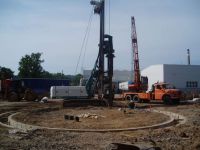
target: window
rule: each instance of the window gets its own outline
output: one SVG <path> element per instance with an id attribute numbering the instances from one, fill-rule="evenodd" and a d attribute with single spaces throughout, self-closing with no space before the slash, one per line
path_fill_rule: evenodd
<path id="1" fill-rule="evenodd" d="M 186 83 L 186 87 L 189 88 L 197 88 L 198 86 L 198 82 L 196 81 L 187 81 Z"/>

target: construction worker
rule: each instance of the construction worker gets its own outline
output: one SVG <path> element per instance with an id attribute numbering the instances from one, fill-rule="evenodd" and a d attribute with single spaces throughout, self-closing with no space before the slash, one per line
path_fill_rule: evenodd
<path id="1" fill-rule="evenodd" d="M 128 104 L 128 107 L 131 109 L 135 109 L 136 105 L 134 101 L 132 100 L 130 100 Z"/>

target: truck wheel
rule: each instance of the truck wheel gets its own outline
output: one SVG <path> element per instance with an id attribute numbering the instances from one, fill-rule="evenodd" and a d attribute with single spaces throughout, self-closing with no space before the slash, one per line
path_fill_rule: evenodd
<path id="1" fill-rule="evenodd" d="M 165 95 L 163 98 L 163 100 L 164 104 L 169 105 L 173 104 L 172 103 L 172 101 L 169 95 Z"/>
<path id="2" fill-rule="evenodd" d="M 136 102 L 140 102 L 140 97 L 139 99 L 138 95 L 136 95 L 133 97 L 133 101 Z"/>
<path id="3" fill-rule="evenodd" d="M 180 99 L 175 99 L 174 101 L 173 99 L 173 104 L 177 105 L 180 104 Z"/>
<path id="4" fill-rule="evenodd" d="M 30 101 L 34 101 L 36 98 L 37 97 L 35 93 L 33 92 L 31 91 L 33 90 L 28 89 L 25 91 L 24 98 L 25 100 Z"/>
<path id="5" fill-rule="evenodd" d="M 11 102 L 18 101 L 18 96 L 15 92 L 11 92 L 9 95 L 8 100 L 9 101 Z"/>
<path id="6" fill-rule="evenodd" d="M 130 101 L 132 99 L 131 96 L 132 95 L 126 95 L 125 97 L 125 101 L 126 100 Z"/>

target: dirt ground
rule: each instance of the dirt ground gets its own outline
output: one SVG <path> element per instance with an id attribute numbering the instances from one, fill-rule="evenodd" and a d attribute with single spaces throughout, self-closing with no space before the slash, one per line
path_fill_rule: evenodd
<path id="1" fill-rule="evenodd" d="M 164 122 L 165 121 L 169 119 L 169 117 L 162 114 L 141 110 L 134 110 L 117 108 L 97 107 L 93 107 L 89 107 L 67 108 L 57 110 L 53 111 L 49 111 L 47 108 L 47 111 L 41 110 L 37 110 L 25 112 L 20 114 L 15 117 L 15 119 L 25 123 L 47 127 L 58 128 L 81 129 L 107 129 L 126 128 L 146 126 Z M 65 120 L 64 115 L 76 116 L 79 117 L 79 121 L 73 120 Z"/>
<path id="2" fill-rule="evenodd" d="M 144 130 L 125 132 L 117 132 L 113 133 L 109 132 L 105 133 L 91 132 L 72 132 L 49 130 L 37 130 L 31 131 L 27 133 L 20 132 L 15 129 L 9 129 L 4 127 L 0 127 L 0 149 L 17 150 L 21 149 L 25 150 L 48 149 L 87 149 L 91 150 L 96 149 L 110 149 L 111 143 L 125 143 L 137 145 L 157 146 L 165 150 L 196 150 L 200 149 L 200 105 L 196 104 L 183 104 L 176 106 L 165 106 L 161 104 L 152 104 L 153 109 L 164 110 L 174 112 L 181 114 L 188 118 L 185 124 L 177 126 L 176 125 L 166 128 L 150 130 Z M 59 121 L 59 114 L 62 114 L 62 122 L 63 120 L 63 114 L 71 114 L 72 108 L 67 108 L 63 110 L 58 110 L 46 112 L 34 113 L 31 111 L 36 109 L 53 107 L 54 108 L 58 106 L 50 104 L 26 103 L 12 103 L 0 102 L 0 111 L 1 113 L 9 111 L 16 111 L 27 112 L 31 112 L 31 115 L 39 116 L 44 119 L 46 117 L 46 122 L 44 125 L 54 126 L 51 121 L 47 122 L 49 117 L 53 117 Z M 106 108 L 93 107 L 89 107 L 89 109 L 85 109 L 84 113 L 88 112 L 98 114 L 100 116 L 110 116 L 106 114 L 108 113 L 112 114 L 112 111 L 116 112 L 113 116 L 119 116 L 119 120 L 128 126 L 133 122 L 128 123 L 120 117 L 123 113 L 117 110 L 119 108 L 114 108 L 110 110 Z M 144 113 L 143 117 L 147 117 L 148 115 L 152 115 L 148 121 L 146 119 L 148 118 L 140 118 L 139 121 L 141 124 L 152 121 L 153 124 L 156 117 L 158 122 L 162 122 L 156 114 L 152 114 Z M 75 115 L 82 113 L 81 108 L 75 108 Z M 131 117 L 136 118 L 138 112 L 134 112 Z M 110 122 L 106 122 L 106 127 L 111 127 Z M 33 122 L 36 124 L 43 124 L 40 120 L 39 122 Z M 94 121 L 94 119 L 85 119 L 88 121 Z M 65 125 L 64 122 L 60 124 L 61 126 Z M 119 123 L 118 128 L 123 124 Z M 28 115 L 24 113 L 24 118 Z M 104 117 L 99 119 L 105 119 Z M 94 112 L 92 111 L 97 110 Z M 54 112 L 59 111 L 56 113 Z M 57 114 L 58 116 L 54 115 Z"/>

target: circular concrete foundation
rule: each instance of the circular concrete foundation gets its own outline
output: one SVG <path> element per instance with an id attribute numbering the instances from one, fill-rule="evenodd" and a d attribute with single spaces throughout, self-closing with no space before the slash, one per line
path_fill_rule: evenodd
<path id="1" fill-rule="evenodd" d="M 147 114 L 150 113 L 158 113 L 169 117 L 168 120 L 165 121 L 160 123 L 144 126 L 134 127 L 122 127 L 124 126 L 117 128 L 89 128 L 91 127 L 85 128 L 76 128 L 64 127 L 66 128 L 60 127 L 53 127 L 34 125 L 36 124 L 23 123 L 23 122 L 16 119 L 19 115 L 20 117 L 20 112 L 15 113 L 9 116 L 8 118 L 8 122 L 11 127 L 19 129 L 25 131 L 39 129 L 40 129 L 59 130 L 77 132 L 115 132 L 130 131 L 141 130 L 150 129 L 154 129 L 161 128 L 169 126 L 176 124 L 182 124 L 186 122 L 186 118 L 184 116 L 174 113 L 165 111 L 161 111 L 152 109 L 150 110 L 145 110 Z"/>

